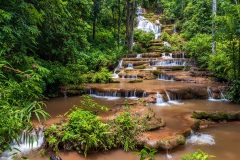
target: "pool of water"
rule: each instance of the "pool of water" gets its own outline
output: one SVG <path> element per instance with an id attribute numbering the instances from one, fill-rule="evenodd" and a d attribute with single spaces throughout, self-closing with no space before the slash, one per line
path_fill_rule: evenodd
<path id="1" fill-rule="evenodd" d="M 215 145 L 204 144 L 200 144 L 196 143 L 192 144 L 190 143 L 183 146 L 180 146 L 175 149 L 168 151 L 168 155 L 165 151 L 159 151 L 156 155 L 156 160 L 165 159 L 169 159 L 178 160 L 186 154 L 195 152 L 198 148 L 204 151 L 217 157 L 213 159 L 220 160 L 226 159 L 231 160 L 235 160 L 240 158 L 240 144 L 239 146 L 240 138 L 239 134 L 240 132 L 240 123 L 226 123 L 200 130 L 200 133 L 212 136 L 215 142 Z M 175 104 L 170 104 L 167 106 L 158 106 L 154 104 L 148 104 L 148 107 L 150 107 L 155 111 L 156 115 L 164 119 L 167 125 L 164 129 L 172 132 L 176 132 L 185 128 L 188 128 L 190 124 L 185 117 L 189 115 L 194 111 L 198 110 L 209 111 L 240 111 L 240 105 L 235 104 L 228 102 L 216 102 L 205 100 L 185 100 Z M 134 154 L 133 155 L 133 151 L 125 152 L 120 149 L 116 149 L 104 153 L 102 152 L 92 153 L 85 157 L 75 152 L 60 152 L 62 159 L 67 160 L 113 160 L 111 159 L 120 160 L 139 160 L 139 156 Z M 50 124 L 60 120 L 57 116 L 66 112 L 74 105 L 80 104 L 81 97 L 69 97 L 67 98 L 59 98 L 51 99 L 46 102 L 47 106 L 46 110 L 50 113 L 52 117 L 47 120 L 47 123 Z M 97 98 L 93 98 L 99 103 L 106 106 L 114 107 L 114 105 L 124 103 L 124 101 L 133 101 L 133 100 L 122 98 L 113 101 L 109 101 L 105 99 Z M 39 160 L 45 160 L 49 157 L 51 153 L 44 157 L 41 157 L 37 152 L 33 152 L 27 155 L 30 159 Z M 152 136 L 157 136 L 161 134 L 161 129 L 153 132 Z M 103 117 L 109 114 L 106 112 L 102 112 L 99 114 Z"/>

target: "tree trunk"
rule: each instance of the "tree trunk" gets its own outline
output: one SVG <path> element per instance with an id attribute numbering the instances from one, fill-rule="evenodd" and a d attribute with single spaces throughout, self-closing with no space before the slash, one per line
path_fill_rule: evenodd
<path id="1" fill-rule="evenodd" d="M 217 7 L 216 6 L 216 0 L 212 0 L 212 41 L 213 39 L 212 44 L 212 53 L 215 54 L 216 50 L 215 33 L 215 24 L 214 19 L 215 21 Z"/>
<path id="2" fill-rule="evenodd" d="M 127 47 L 131 52 L 133 48 L 133 40 L 134 24 L 134 15 L 135 17 L 136 4 L 135 0 L 127 0 L 127 13 L 126 17 L 127 15 L 126 22 L 126 39 Z"/>
<path id="3" fill-rule="evenodd" d="M 120 27 L 121 23 L 121 7 L 120 0 L 118 0 L 118 39 L 117 37 L 118 48 L 120 45 L 120 29 L 121 25 Z"/>
<path id="4" fill-rule="evenodd" d="M 94 16 L 93 23 L 93 28 L 92 35 L 93 41 L 95 39 L 96 27 L 96 18 Z"/>

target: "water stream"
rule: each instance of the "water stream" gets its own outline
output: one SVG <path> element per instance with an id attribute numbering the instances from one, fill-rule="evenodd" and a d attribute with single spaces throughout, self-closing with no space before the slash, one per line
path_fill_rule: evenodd
<path id="1" fill-rule="evenodd" d="M 166 153 L 166 151 L 160 151 L 156 153 L 156 160 L 168 159 L 179 160 L 183 155 L 197 151 L 198 148 L 210 154 L 217 156 L 215 159 L 218 160 L 226 159 L 231 160 L 237 160 L 240 156 L 240 147 L 238 143 L 240 140 L 239 134 L 240 130 L 240 124 L 224 124 L 222 125 L 208 128 L 202 130 L 198 133 L 194 135 L 194 133 L 190 139 L 195 139 L 195 143 L 190 143 L 189 139 L 187 144 L 183 146 L 177 147 L 176 149 L 170 150 Z M 187 127 L 187 123 L 184 118 L 186 114 L 190 114 L 191 110 L 224 111 L 238 111 L 240 106 L 240 105 L 230 103 L 222 102 L 218 102 L 203 100 L 183 100 L 184 105 L 179 106 L 173 104 L 169 104 L 169 107 L 160 107 L 155 104 L 149 104 L 148 106 L 152 108 L 156 114 L 158 116 L 162 118 L 166 121 L 167 125 L 164 130 L 169 130 L 176 131 L 181 130 Z M 75 152 L 61 152 L 60 155 L 64 160 L 109 160 L 113 159 L 120 160 L 124 159 L 129 160 L 139 160 L 139 156 L 133 154 L 133 152 L 125 152 L 120 149 L 114 149 L 116 150 L 111 150 L 105 153 L 104 152 L 100 152 L 89 154 L 87 158 Z M 80 104 L 81 97 L 70 97 L 66 98 L 58 98 L 52 99 L 47 101 L 47 110 L 52 116 L 52 118 L 48 119 L 46 123 L 52 123 L 57 121 L 60 119 L 56 116 L 62 114 L 69 110 L 73 104 Z M 123 98 L 113 101 L 108 101 L 107 99 L 93 98 L 99 103 L 110 107 L 118 103 L 124 103 L 125 100 L 132 101 L 132 100 Z M 45 160 L 49 157 L 51 153 L 46 155 L 48 156 L 42 157 L 36 152 L 31 152 L 27 155 L 30 159 L 39 160 Z M 103 117 L 108 115 L 107 111 L 99 114 Z M 162 130 L 153 133 L 153 136 L 161 134 Z"/>

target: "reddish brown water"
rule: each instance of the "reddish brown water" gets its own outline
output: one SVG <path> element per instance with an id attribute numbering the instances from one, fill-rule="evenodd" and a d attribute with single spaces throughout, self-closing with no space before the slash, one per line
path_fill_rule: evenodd
<path id="1" fill-rule="evenodd" d="M 209 134 L 213 136 L 216 143 L 215 145 L 210 145 L 188 144 L 169 151 L 169 153 L 172 157 L 172 159 L 177 160 L 181 159 L 185 154 L 195 152 L 198 148 L 208 153 L 216 156 L 215 160 L 221 160 L 225 159 L 230 160 L 236 160 L 240 158 L 240 144 L 239 146 L 240 138 L 239 134 L 240 132 L 240 125 L 232 123 L 230 124 L 223 124 L 219 126 L 212 127 L 205 129 L 201 130 L 201 133 Z M 240 105 L 224 102 L 213 102 L 205 100 L 188 100 L 180 102 L 183 104 L 177 105 L 171 104 L 168 106 L 163 107 L 154 105 L 155 104 L 149 105 L 155 111 L 157 116 L 161 117 L 167 122 L 166 130 L 177 131 L 189 126 L 188 121 L 185 121 L 185 116 L 190 114 L 194 110 L 225 111 L 236 111 L 240 110 Z M 125 152 L 121 149 L 117 149 L 104 153 L 101 152 L 89 154 L 87 158 L 74 152 L 62 152 L 61 156 L 63 160 L 127 160 L 139 160 L 139 156 L 132 153 L 134 152 Z M 60 98 L 52 99 L 47 101 L 47 110 L 52 116 L 52 118 L 48 119 L 47 123 L 51 123 L 55 122 L 61 118 L 56 118 L 57 115 L 66 113 L 74 104 L 80 104 L 81 97 L 70 97 L 68 98 Z M 122 99 L 111 101 L 104 99 L 94 99 L 99 103 L 111 107 L 118 103 L 122 103 L 127 99 Z M 35 160 L 44 160 L 48 159 L 49 155 L 44 157 L 40 157 L 37 152 L 35 152 L 28 155 L 29 158 Z M 161 151 L 156 154 L 156 160 L 164 159 L 168 159 L 165 151 Z M 161 131 L 155 131 L 152 136 L 161 134 Z M 101 116 L 104 116 L 103 112 Z"/>
<path id="2" fill-rule="evenodd" d="M 191 83 L 187 83 L 176 81 L 170 81 L 152 80 L 144 80 L 144 82 L 140 83 L 126 83 L 132 79 L 117 79 L 120 80 L 120 83 L 101 84 L 92 84 L 88 85 L 90 86 L 107 89 L 113 89 L 111 88 L 118 89 L 141 89 L 147 91 L 156 91 L 164 89 L 173 88 L 191 87 L 195 86 L 204 87 L 208 88 L 206 87 L 214 84 L 201 84 Z"/>

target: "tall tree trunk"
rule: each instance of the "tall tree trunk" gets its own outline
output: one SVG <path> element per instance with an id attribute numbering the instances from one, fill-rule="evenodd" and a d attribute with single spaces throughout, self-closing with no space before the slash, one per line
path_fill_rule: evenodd
<path id="1" fill-rule="evenodd" d="M 120 32 L 121 18 L 121 7 L 120 0 L 118 0 L 118 39 L 117 37 L 118 48 L 120 45 L 119 46 L 120 43 Z"/>
<path id="2" fill-rule="evenodd" d="M 216 0 L 212 0 L 212 41 L 213 39 L 212 44 L 212 53 L 215 54 L 216 50 L 215 33 L 215 24 L 214 19 L 215 21 L 217 7 L 216 4 Z"/>
<path id="3" fill-rule="evenodd" d="M 92 35 L 93 41 L 95 39 L 96 27 L 96 18 L 94 16 L 93 23 L 93 28 Z"/>
<path id="4" fill-rule="evenodd" d="M 134 0 L 130 1 L 132 0 L 127 0 L 127 13 L 126 17 L 127 15 L 126 22 L 126 40 L 127 46 L 130 51 L 132 51 L 133 47 L 133 40 L 134 24 L 134 19 L 136 7 L 136 1 Z"/>

